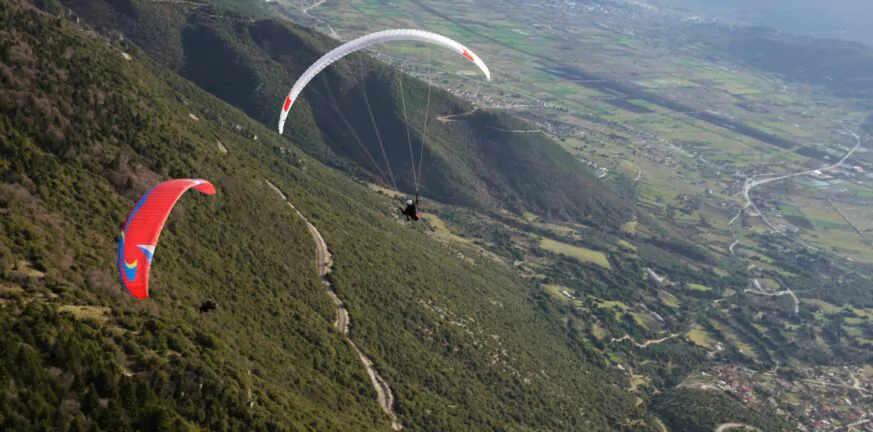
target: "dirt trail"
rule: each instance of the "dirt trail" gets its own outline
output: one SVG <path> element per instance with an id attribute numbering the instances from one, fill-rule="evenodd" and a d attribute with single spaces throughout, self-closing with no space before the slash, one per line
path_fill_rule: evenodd
<path id="1" fill-rule="evenodd" d="M 714 432 L 722 432 L 731 429 L 740 429 L 745 430 L 756 431 L 760 432 L 762 430 L 753 426 L 741 423 L 723 423 L 714 429 Z"/>
<path id="2" fill-rule="evenodd" d="M 458 121 L 463 121 L 470 116 L 479 110 L 479 108 L 475 108 L 465 113 L 440 116 L 436 118 L 439 121 L 444 123 Z M 545 133 L 542 129 L 510 129 L 487 125 L 490 129 L 510 133 L 538 133 L 540 132 Z"/>
<path id="3" fill-rule="evenodd" d="M 443 122 L 450 122 L 462 120 L 466 117 L 468 117 L 479 110 L 475 108 L 469 111 L 459 114 L 454 114 L 441 116 L 437 117 L 437 120 Z"/>
<path id="4" fill-rule="evenodd" d="M 331 271 L 333 263 L 331 255 L 323 238 L 320 233 L 297 208 L 293 205 L 285 194 L 270 181 L 266 180 L 267 184 L 283 198 L 305 223 L 316 244 L 316 266 L 323 285 L 326 287 L 328 294 L 335 303 L 337 311 L 337 318 L 334 322 L 335 327 L 352 347 L 358 355 L 366 370 L 377 393 L 378 403 L 385 413 L 390 417 L 393 430 L 400 431 L 403 427 L 393 409 L 394 401 L 393 395 L 389 385 L 377 372 L 373 363 L 369 358 L 365 356 L 349 337 L 348 332 L 351 318 L 343 303 L 336 294 L 335 290 L 328 279 L 328 275 Z"/>
<path id="5" fill-rule="evenodd" d="M 613 343 L 619 342 L 625 340 L 629 340 L 635 345 L 640 348 L 645 348 L 651 345 L 659 344 L 676 337 L 680 335 L 676 334 L 672 334 L 668 336 L 658 339 L 648 340 L 642 343 L 640 343 L 635 340 L 629 335 L 626 335 L 620 338 L 612 338 L 611 341 Z"/>
<path id="6" fill-rule="evenodd" d="M 490 129 L 504 132 L 515 133 L 534 133 L 543 132 L 542 130 L 538 129 L 510 129 L 497 127 L 488 125 Z"/>

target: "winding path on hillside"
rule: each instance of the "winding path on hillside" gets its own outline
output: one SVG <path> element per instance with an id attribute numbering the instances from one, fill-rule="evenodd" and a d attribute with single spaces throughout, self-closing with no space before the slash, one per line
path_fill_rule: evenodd
<path id="1" fill-rule="evenodd" d="M 789 288 L 781 291 L 775 292 L 769 292 L 759 289 L 748 288 L 744 290 L 747 293 L 751 293 L 759 295 L 775 297 L 773 296 L 780 296 L 787 295 L 793 298 L 794 304 L 794 313 L 799 315 L 799 307 L 800 303 L 798 298 L 793 291 Z"/>
<path id="2" fill-rule="evenodd" d="M 714 430 L 714 432 L 723 432 L 732 429 L 737 429 L 753 431 L 761 432 L 761 429 L 753 426 L 741 423 L 724 423 L 717 426 Z"/>
<path id="3" fill-rule="evenodd" d="M 627 334 L 620 338 L 612 338 L 611 341 L 613 343 L 622 342 L 620 341 L 628 340 L 636 346 L 640 348 L 645 348 L 651 345 L 654 345 L 662 343 L 668 340 L 679 336 L 680 335 L 675 333 L 668 336 L 658 339 L 648 340 L 641 343 L 637 342 L 634 338 Z"/>
<path id="4" fill-rule="evenodd" d="M 458 114 L 450 114 L 436 117 L 437 120 L 444 123 L 448 122 L 461 121 L 466 120 L 466 116 L 467 118 L 479 110 L 478 108 L 474 108 L 466 112 Z"/>
<path id="5" fill-rule="evenodd" d="M 308 220 L 291 202 L 285 194 L 269 180 L 265 180 L 270 187 L 286 201 L 287 205 L 291 207 L 305 223 L 316 245 L 316 267 L 322 283 L 326 288 L 328 294 L 336 305 L 337 317 L 333 324 L 355 351 L 364 365 L 366 370 L 377 393 L 378 402 L 383 411 L 390 417 L 393 430 L 400 431 L 403 427 L 393 409 L 394 401 L 391 389 L 387 382 L 378 374 L 372 361 L 364 355 L 350 338 L 348 332 L 351 318 L 344 304 L 339 298 L 329 280 L 327 275 L 331 272 L 333 263 L 331 255 L 323 238 L 318 230 Z"/>

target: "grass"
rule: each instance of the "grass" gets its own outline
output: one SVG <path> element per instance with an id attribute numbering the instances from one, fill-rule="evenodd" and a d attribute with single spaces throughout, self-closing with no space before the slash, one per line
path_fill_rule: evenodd
<path id="1" fill-rule="evenodd" d="M 713 289 L 707 286 L 695 283 L 687 283 L 688 287 L 693 290 L 698 291 L 704 292 L 708 292 L 712 290 Z"/>
<path id="2" fill-rule="evenodd" d="M 637 247 L 626 240 L 622 239 L 621 239 L 616 243 L 620 246 L 625 249 L 632 251 L 636 251 Z"/>
<path id="3" fill-rule="evenodd" d="M 743 355 L 752 359 L 757 359 L 757 355 L 751 346 L 742 340 L 739 335 L 736 334 L 733 329 L 716 320 L 710 320 L 711 324 L 730 340 L 724 341 L 730 344 L 737 348 Z"/>
<path id="4" fill-rule="evenodd" d="M 574 290 L 564 286 L 555 284 L 543 284 L 543 288 L 551 295 L 557 299 L 562 301 L 569 302 L 572 300 L 560 292 L 564 290 L 575 296 L 575 292 Z"/>
<path id="5" fill-rule="evenodd" d="M 538 220 L 538 216 L 530 212 L 525 211 L 521 214 L 526 221 L 531 222 Z"/>
<path id="6" fill-rule="evenodd" d="M 402 198 L 406 195 L 395 190 L 371 183 L 367 183 L 368 187 L 372 190 L 392 198 Z"/>
<path id="7" fill-rule="evenodd" d="M 702 327 L 698 326 L 694 326 L 687 334 L 690 340 L 697 345 L 706 348 L 710 348 L 712 344 L 712 340 L 709 334 Z"/>
<path id="8" fill-rule="evenodd" d="M 713 267 L 712 269 L 716 275 L 723 277 L 728 276 L 730 273 L 727 271 L 721 268 L 717 267 Z"/>
<path id="9" fill-rule="evenodd" d="M 797 207 L 790 204 L 784 204 L 784 203 L 777 206 L 782 214 L 785 215 L 800 217 L 806 218 L 806 214 L 801 210 Z"/>
<path id="10" fill-rule="evenodd" d="M 18 286 L 10 285 L 4 283 L 0 283 L 0 295 L 4 296 L 8 295 L 21 294 L 25 290 Z"/>
<path id="11" fill-rule="evenodd" d="M 659 290 L 658 292 L 658 296 L 660 300 L 663 304 L 672 308 L 677 308 L 680 304 L 680 300 L 675 296 L 667 291 Z"/>
<path id="12" fill-rule="evenodd" d="M 644 328 L 647 328 L 646 319 L 640 314 L 633 311 L 628 305 L 623 302 L 614 300 L 606 300 L 596 299 L 599 308 L 610 310 L 614 312 L 613 318 L 617 321 L 621 321 L 624 314 L 630 314 L 638 325 Z"/>
<path id="13" fill-rule="evenodd" d="M 600 307 L 611 309 L 618 309 L 622 311 L 627 311 L 631 308 L 626 304 L 624 302 L 611 300 L 598 300 L 599 306 Z"/>
<path id="14" fill-rule="evenodd" d="M 558 235 L 569 237 L 574 237 L 581 238 L 576 229 L 569 227 L 561 225 L 550 223 L 538 223 L 534 222 L 534 225 L 548 230 Z"/>
<path id="15" fill-rule="evenodd" d="M 503 258 L 471 240 L 460 236 L 451 231 L 440 217 L 431 213 L 420 213 L 422 218 L 429 223 L 434 230 L 433 235 L 438 241 L 449 242 L 457 246 L 462 246 L 463 251 L 469 255 L 484 256 L 498 263 L 504 264 L 506 263 Z M 466 256 L 465 260 L 475 264 L 474 258 Z"/>
<path id="16" fill-rule="evenodd" d="M 780 290 L 781 286 L 778 281 L 772 279 L 763 278 L 758 279 L 761 286 L 766 290 L 771 291 Z"/>
<path id="17" fill-rule="evenodd" d="M 825 301 L 817 299 L 801 299 L 801 302 L 814 305 L 818 307 L 822 310 L 827 314 L 835 314 L 840 312 L 843 308 L 840 306 L 834 305 Z"/>
<path id="18" fill-rule="evenodd" d="M 22 272 L 29 277 L 40 279 L 45 277 L 45 273 L 36 269 L 32 263 L 28 261 L 24 260 L 20 260 L 17 264 L 18 270 Z"/>
<path id="19" fill-rule="evenodd" d="M 80 320 L 92 320 L 98 322 L 107 322 L 109 319 L 108 315 L 112 311 L 107 307 L 94 306 L 82 305 L 84 306 L 76 305 L 64 305 L 58 308 L 62 312 L 67 312 L 72 314 L 76 318 Z"/>
<path id="20" fill-rule="evenodd" d="M 631 377 L 628 390 L 631 391 L 635 391 L 641 386 L 647 384 L 648 380 L 643 376 L 635 375 Z"/>
<path id="21" fill-rule="evenodd" d="M 855 338 L 862 337 L 864 336 L 863 330 L 857 327 L 851 326 L 843 326 L 844 331 L 850 336 Z"/>
<path id="22" fill-rule="evenodd" d="M 608 334 L 607 330 L 595 323 L 591 325 L 591 331 L 593 336 L 599 340 L 603 340 Z M 870 375 L 873 376 L 873 374 Z"/>
<path id="23" fill-rule="evenodd" d="M 602 267 L 606 269 L 611 269 L 611 266 L 606 256 L 603 252 L 571 245 L 546 238 L 541 238 L 539 246 L 543 249 L 573 257 L 582 262 L 594 264 Z"/>

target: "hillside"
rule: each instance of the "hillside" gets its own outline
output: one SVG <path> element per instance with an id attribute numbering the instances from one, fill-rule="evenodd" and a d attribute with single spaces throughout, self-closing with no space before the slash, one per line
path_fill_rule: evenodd
<path id="1" fill-rule="evenodd" d="M 744 406 L 739 399 L 720 392 L 694 389 L 675 389 L 666 392 L 654 398 L 653 403 L 653 409 L 661 414 L 664 421 L 671 429 L 692 432 L 709 432 L 715 430 L 721 424 L 735 423 L 753 425 L 759 430 L 770 431 L 783 431 L 796 430 L 793 425 L 783 420 L 766 415 L 756 410 L 751 410 Z"/>
<path id="2" fill-rule="evenodd" d="M 873 6 L 869 2 L 854 0 L 833 0 L 826 2 L 814 0 L 768 0 L 764 1 L 742 0 L 649 0 L 654 4 L 683 7 L 696 12 L 752 24 L 768 26 L 795 33 L 857 41 L 870 45 L 873 41 L 873 34 L 866 19 L 873 13 Z"/>
<path id="3" fill-rule="evenodd" d="M 655 430 L 653 417 L 617 386 L 618 378 L 580 350 L 542 310 L 531 307 L 529 286 L 515 277 L 510 267 L 485 261 L 469 262 L 384 213 L 389 202 L 309 157 L 284 138 L 180 77 L 133 45 L 111 43 L 69 21 L 38 11 L 22 0 L 12 0 L 1 10 L 0 143 L 2 182 L 0 189 L 0 326 L 0 375 L 9 383 L 0 394 L 0 428 L 7 430 L 384 430 L 389 426 L 356 354 L 332 328 L 334 309 L 314 270 L 314 246 L 304 225 L 264 181 L 273 181 L 322 232 L 335 259 L 332 280 L 355 319 L 350 335 L 394 389 L 400 421 L 411 430 L 571 430 L 583 424 L 586 430 Z M 185 195 L 170 218 L 156 250 L 150 299 L 139 303 L 120 291 L 114 265 L 119 226 L 135 200 L 153 183 L 173 177 L 204 177 L 219 189 L 216 196 Z M 211 296 L 218 304 L 218 310 L 199 316 L 195 307 Z"/>
<path id="4" fill-rule="evenodd" d="M 285 134 L 312 155 L 335 168 L 412 193 L 415 187 L 410 170 L 410 143 L 417 161 L 426 111 L 428 116 L 422 171 L 422 194 L 430 199 L 488 210 L 506 209 L 518 213 L 529 211 L 552 219 L 581 220 L 613 228 L 632 217 L 632 205 L 617 192 L 594 177 L 587 167 L 567 155 L 556 142 L 540 133 L 514 133 L 508 131 L 534 129 L 527 123 L 485 111 L 456 122 L 440 122 L 438 117 L 468 113 L 473 107 L 434 86 L 428 103 L 428 84 L 404 75 L 399 81 L 394 70 L 364 55 L 354 55 L 325 70 L 304 92 L 304 98 L 294 105 Z M 135 1 L 124 4 L 95 0 L 65 1 L 87 23 L 124 35 L 168 67 L 273 129 L 277 124 L 279 104 L 299 74 L 338 42 L 282 20 L 253 20 L 209 5 L 204 7 Z M 380 138 L 386 150 L 387 164 L 383 159 Z M 407 117 L 411 142 L 407 140 Z"/>
<path id="5" fill-rule="evenodd" d="M 873 48 L 862 43 L 829 38 L 820 38 L 783 32 L 770 27 L 750 26 L 730 26 L 711 24 L 694 24 L 676 33 L 677 39 L 702 44 L 711 55 L 718 57 L 724 56 L 752 67 L 779 76 L 787 81 L 809 83 L 826 88 L 838 96 L 868 104 L 873 97 L 873 80 L 868 72 L 873 66 Z"/>

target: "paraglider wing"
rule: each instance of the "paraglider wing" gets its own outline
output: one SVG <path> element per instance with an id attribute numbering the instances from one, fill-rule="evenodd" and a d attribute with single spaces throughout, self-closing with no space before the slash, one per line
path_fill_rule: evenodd
<path id="1" fill-rule="evenodd" d="M 131 295 L 140 300 L 148 298 L 148 281 L 151 262 L 160 233 L 171 210 L 181 195 L 191 188 L 208 195 L 216 194 L 215 188 L 210 182 L 200 179 L 176 179 L 159 184 L 145 193 L 131 211 L 123 227 L 118 247 L 118 267 L 122 283 Z"/>
<path id="2" fill-rule="evenodd" d="M 282 135 L 285 122 L 291 107 L 305 86 L 319 73 L 329 65 L 349 54 L 366 48 L 373 45 L 391 41 L 414 41 L 430 43 L 448 48 L 463 56 L 478 66 L 489 80 L 491 79 L 490 71 L 482 60 L 474 53 L 461 44 L 447 37 L 434 33 L 421 30 L 409 29 L 396 29 L 372 33 L 358 38 L 341 45 L 321 57 L 306 70 L 295 83 L 283 103 L 278 129 Z"/>

